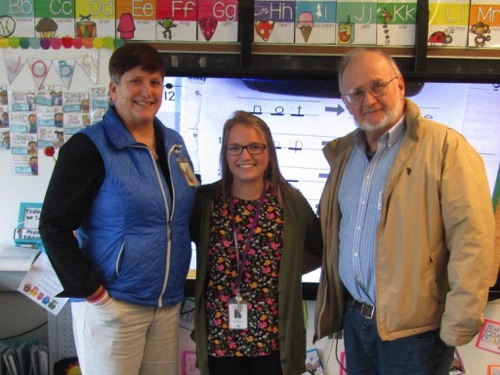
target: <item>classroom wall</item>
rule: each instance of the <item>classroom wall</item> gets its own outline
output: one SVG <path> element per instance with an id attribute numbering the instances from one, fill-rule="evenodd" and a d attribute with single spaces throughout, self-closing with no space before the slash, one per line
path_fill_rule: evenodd
<path id="1" fill-rule="evenodd" d="M 0 244 L 13 244 L 13 232 L 18 220 L 20 202 L 42 202 L 54 165 L 54 159 L 43 155 L 43 149 L 39 149 L 39 176 L 21 176 L 13 174 L 11 151 L 0 148 Z M 54 50 L 10 48 L 0 49 L 0 85 L 7 84 L 9 90 L 18 91 L 31 91 L 36 90 L 36 85 L 30 70 L 30 65 L 26 63 L 13 82 L 10 85 L 7 73 L 7 67 L 5 63 L 5 54 L 13 53 L 22 57 L 31 58 L 38 58 L 51 61 L 57 61 L 63 59 L 77 59 L 89 51 L 85 48 L 79 49 L 73 48 Z M 65 88 L 53 64 L 43 83 L 62 85 L 63 91 L 84 91 L 94 87 L 108 87 L 109 77 L 107 66 L 112 50 L 106 48 L 93 50 L 97 52 L 99 59 L 99 66 L 97 83 L 93 82 L 85 71 L 76 63 L 71 82 L 68 89 Z"/>
<path id="2" fill-rule="evenodd" d="M 54 159 L 43 155 L 43 149 L 39 149 L 39 176 L 21 176 L 13 174 L 12 155 L 9 150 L 0 149 L 0 245 L 7 244 L 13 244 L 13 233 L 18 220 L 20 202 L 42 202 L 54 165 Z M 0 298 L 0 316 L 12 315 L 29 326 L 35 325 L 41 320 L 45 319 L 45 312 L 23 296 L 12 293 L 1 293 Z M 86 72 L 76 66 L 75 70 L 69 89 L 63 87 L 63 91 L 81 91 L 88 90 L 93 87 L 108 87 L 109 77 L 107 70 L 107 64 L 112 51 L 104 48 L 99 50 L 99 75 L 96 83 L 90 80 Z M 335 340 L 326 338 L 316 344 L 321 358 L 327 369 L 325 374 L 344 374 L 336 360 L 342 360 L 343 344 L 340 340 L 337 355 L 335 351 Z M 27 63 L 13 82 L 9 83 L 5 61 L 5 55 L 0 53 L 0 85 L 7 84 L 10 90 L 19 91 L 28 90 L 32 91 L 36 90 L 36 85 Z M 8 51 L 27 57 L 34 57 L 47 60 L 68 59 L 74 59 L 82 55 L 87 50 L 70 48 L 57 50 L 29 49 L 5 49 L 0 52 Z M 459 351 L 469 371 L 474 371 L 473 367 L 477 366 L 477 370 L 483 371 L 487 365 L 494 362 L 497 354 L 477 349 L 474 341 Z M 191 351 L 195 348 L 189 337 L 190 330 L 181 328 L 181 350 Z M 45 79 L 44 84 L 61 84 L 61 80 L 52 66 Z M 487 317 L 496 321 L 500 320 L 498 300 L 495 304 L 488 311 Z M 439 114 L 449 120 L 456 108 L 440 108 Z M 308 305 L 310 329 L 312 324 L 314 304 L 311 300 Z M 491 175 L 495 177 L 498 169 L 498 162 L 495 158 L 491 164 L 495 167 Z M 308 348 L 313 348 L 312 341 L 312 330 L 308 330 Z M 489 158 L 497 157 L 498 148 L 492 146 L 495 151 L 487 154 Z M 10 333 L 5 326 L 0 326 L 1 333 Z M 436 103 L 425 108 L 429 111 L 436 109 Z M 46 337 L 46 330 L 39 333 L 42 338 Z M 491 126 L 491 122 L 481 121 L 486 126 Z M 487 106 L 488 110 L 493 111 L 496 106 Z M 470 99 L 472 95 L 463 95 Z M 480 111 L 469 111 L 476 114 Z M 484 100 L 480 104 L 484 106 Z M 23 317 L 24 313 L 28 318 Z"/>

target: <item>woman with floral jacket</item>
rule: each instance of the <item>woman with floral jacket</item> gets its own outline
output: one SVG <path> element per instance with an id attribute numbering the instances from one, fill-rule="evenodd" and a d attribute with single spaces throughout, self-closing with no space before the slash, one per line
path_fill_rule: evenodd
<path id="1" fill-rule="evenodd" d="M 196 343 L 197 361 L 201 374 L 251 374 L 286 375 L 302 374 L 305 370 L 306 336 L 302 305 L 301 275 L 319 266 L 321 261 L 322 243 L 319 221 L 308 202 L 300 192 L 285 181 L 280 173 L 270 129 L 259 117 L 239 110 L 224 126 L 221 154 L 222 174 L 221 181 L 198 188 L 192 221 L 192 236 L 197 248 L 197 270 L 195 294 L 195 329 L 193 335 Z"/>

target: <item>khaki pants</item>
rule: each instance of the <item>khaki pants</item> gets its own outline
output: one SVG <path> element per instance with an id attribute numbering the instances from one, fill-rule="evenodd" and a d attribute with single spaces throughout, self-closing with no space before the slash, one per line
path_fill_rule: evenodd
<path id="1" fill-rule="evenodd" d="M 135 305 L 111 299 L 102 305 L 98 306 L 85 302 L 72 302 L 72 310 L 73 328 L 78 358 L 83 375 L 178 375 L 178 323 L 180 304 L 159 308 Z"/>

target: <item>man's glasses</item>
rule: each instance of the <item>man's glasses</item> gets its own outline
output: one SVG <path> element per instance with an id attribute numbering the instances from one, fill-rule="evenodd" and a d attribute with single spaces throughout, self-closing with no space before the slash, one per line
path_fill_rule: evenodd
<path id="1" fill-rule="evenodd" d="M 256 155 L 264 153 L 266 146 L 265 144 L 255 143 L 251 143 L 250 145 L 244 146 L 236 144 L 231 144 L 226 147 L 226 151 L 228 155 L 236 156 L 241 155 L 244 149 L 246 149 L 248 153 L 252 155 Z"/>
<path id="2" fill-rule="evenodd" d="M 350 90 L 341 96 L 351 104 L 360 104 L 364 99 L 367 92 L 376 97 L 380 97 L 386 94 L 388 90 L 388 85 L 394 80 L 400 76 L 398 75 L 387 81 L 379 80 L 375 81 L 363 86 Z"/>

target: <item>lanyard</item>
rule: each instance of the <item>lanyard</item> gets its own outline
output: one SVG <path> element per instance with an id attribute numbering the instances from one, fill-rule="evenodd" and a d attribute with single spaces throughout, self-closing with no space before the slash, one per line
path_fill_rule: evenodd
<path id="1" fill-rule="evenodd" d="M 265 186 L 260 197 L 258 204 L 252 223 L 251 227 L 246 240 L 245 248 L 243 252 L 241 261 L 240 263 L 239 248 L 237 238 L 238 231 L 236 227 L 234 210 L 233 201 L 234 198 L 231 192 L 229 199 L 230 199 L 229 204 L 230 213 L 233 219 L 232 224 L 234 244 L 236 253 L 236 257 L 238 273 L 236 284 L 237 289 L 235 293 L 239 296 L 242 277 L 251 241 L 253 239 L 255 227 L 256 227 L 261 211 L 263 204 L 265 193 Z"/>

